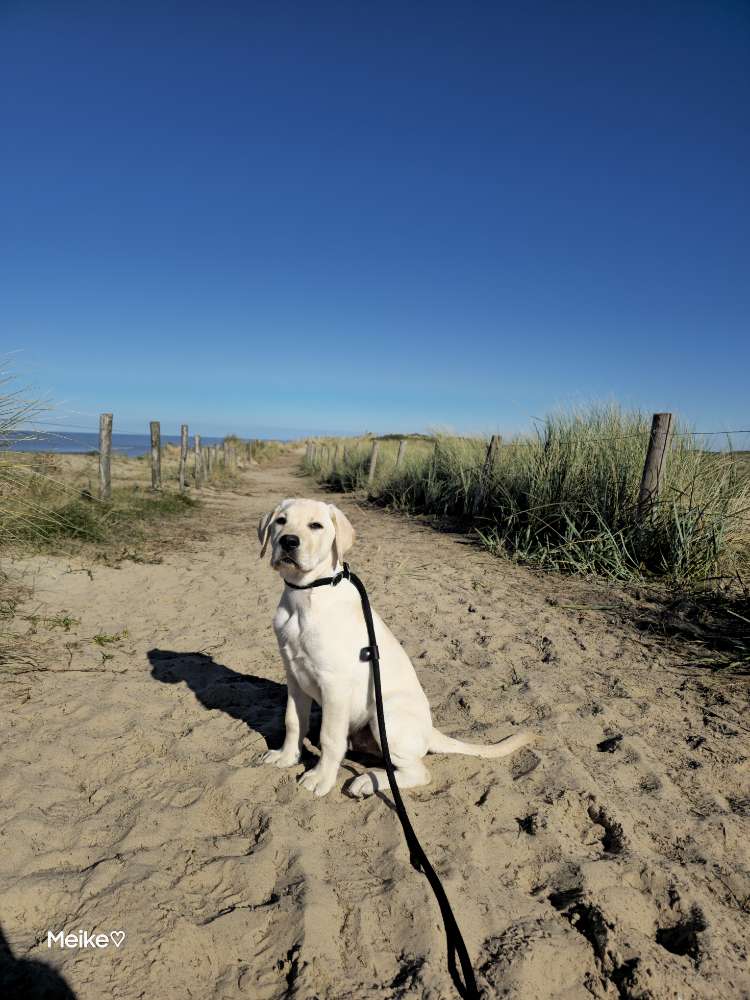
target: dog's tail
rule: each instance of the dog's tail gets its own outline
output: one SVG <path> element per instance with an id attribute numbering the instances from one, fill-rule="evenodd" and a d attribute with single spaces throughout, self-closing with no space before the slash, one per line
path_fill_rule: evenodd
<path id="1" fill-rule="evenodd" d="M 505 756 L 514 752 L 530 742 L 533 737 L 532 733 L 525 731 L 514 734 L 495 744 L 483 745 L 469 743 L 447 736 L 433 727 L 428 746 L 428 752 L 435 753 L 457 753 L 486 758 L 497 758 Z"/>

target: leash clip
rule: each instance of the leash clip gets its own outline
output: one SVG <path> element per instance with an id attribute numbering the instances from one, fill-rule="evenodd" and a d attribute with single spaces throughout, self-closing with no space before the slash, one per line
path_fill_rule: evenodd
<path id="1" fill-rule="evenodd" d="M 379 650 L 377 645 L 374 644 L 370 646 L 363 647 L 360 652 L 360 661 L 371 661 L 376 658 L 379 660 Z"/>
<path id="2" fill-rule="evenodd" d="M 344 579 L 350 579 L 350 572 L 348 564 L 345 561 L 343 564 L 343 569 L 335 576 L 331 578 L 330 582 L 331 586 L 335 587 Z"/>

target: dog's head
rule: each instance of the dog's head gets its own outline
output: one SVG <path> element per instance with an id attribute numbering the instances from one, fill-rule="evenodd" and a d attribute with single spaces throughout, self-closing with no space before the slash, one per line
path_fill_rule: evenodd
<path id="1" fill-rule="evenodd" d="M 258 534 L 261 545 L 261 559 L 265 554 L 268 544 L 272 545 L 271 564 L 285 578 L 290 578 L 294 583 L 299 578 L 320 568 L 321 572 L 336 566 L 354 543 L 355 535 L 353 527 L 346 516 L 333 504 L 312 500 L 287 498 L 272 511 L 260 518 Z"/>

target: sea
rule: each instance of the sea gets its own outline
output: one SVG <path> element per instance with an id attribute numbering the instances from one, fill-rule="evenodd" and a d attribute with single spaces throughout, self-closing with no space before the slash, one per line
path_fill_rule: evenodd
<path id="1" fill-rule="evenodd" d="M 20 431 L 10 433 L 0 446 L 4 450 L 23 452 L 40 452 L 66 454 L 87 453 L 98 453 L 99 443 L 98 433 L 61 431 L 51 432 Z M 127 457 L 136 457 L 150 453 L 150 436 L 142 434 L 124 434 L 112 433 L 112 452 Z M 180 436 L 161 434 L 161 443 L 180 444 Z M 224 438 L 201 436 L 202 445 L 220 444 Z M 191 435 L 189 439 L 189 448 L 194 447 L 194 439 Z"/>

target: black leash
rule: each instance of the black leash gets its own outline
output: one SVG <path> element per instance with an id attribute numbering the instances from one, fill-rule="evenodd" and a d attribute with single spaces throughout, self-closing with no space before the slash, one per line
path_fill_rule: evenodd
<path id="1" fill-rule="evenodd" d="M 309 584 L 301 586 L 284 581 L 293 589 L 301 590 L 324 586 L 336 586 L 344 579 L 348 579 L 355 587 L 359 593 L 368 636 L 369 645 L 360 650 L 360 660 L 371 662 L 382 754 L 391 791 L 409 849 L 411 865 L 417 870 L 425 874 L 440 908 L 446 935 L 448 969 L 459 994 L 465 1000 L 479 1000 L 480 996 L 467 949 L 448 899 L 439 877 L 433 868 L 413 829 L 398 788 L 388 745 L 383 707 L 380 672 L 379 655 L 370 603 L 364 584 L 349 568 L 348 564 L 344 563 L 344 569 L 334 576 L 316 580 Z M 457 956 L 460 963 L 463 979 L 459 973 L 456 961 Z"/>

